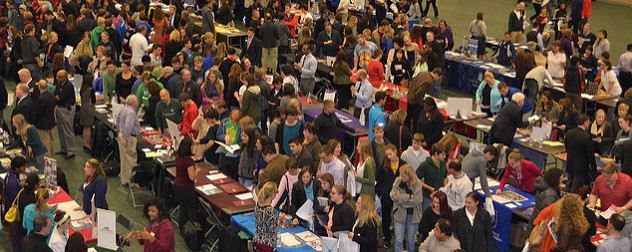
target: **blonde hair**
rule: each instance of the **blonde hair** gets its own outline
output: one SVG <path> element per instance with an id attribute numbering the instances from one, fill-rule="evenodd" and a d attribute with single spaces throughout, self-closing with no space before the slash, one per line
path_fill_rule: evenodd
<path id="1" fill-rule="evenodd" d="M 488 70 L 489 71 L 486 71 L 484 75 L 484 80 L 488 83 L 486 84 L 490 84 L 491 81 L 492 83 L 492 85 L 495 80 L 495 78 L 493 74 L 493 73 Z"/>
<path id="2" fill-rule="evenodd" d="M 181 36 L 180 32 L 176 29 L 170 33 L 169 40 L 170 42 L 174 42 L 178 43 L 181 42 Z"/>
<path id="3" fill-rule="evenodd" d="M 554 229 L 559 232 L 562 225 L 568 223 L 572 224 L 575 233 L 583 236 L 588 229 L 589 228 L 589 224 L 583 213 L 583 209 L 584 207 L 583 202 L 580 196 L 574 193 L 571 193 L 564 196 L 563 198 L 556 202 L 555 218 L 557 219 Z"/>
<path id="4" fill-rule="evenodd" d="M 391 122 L 398 124 L 403 124 L 407 115 L 407 112 L 403 110 L 399 109 L 393 113 L 391 118 Z"/>
<path id="5" fill-rule="evenodd" d="M 369 221 L 373 221 L 377 227 L 379 221 L 375 206 L 374 198 L 366 194 L 361 194 L 359 197 L 359 203 L 362 207 L 362 208 L 361 212 L 358 208 L 357 220 L 358 222 L 358 226 L 362 226 L 369 222 Z"/>
<path id="6" fill-rule="evenodd" d="M 402 165 L 399 169 L 400 175 L 401 177 L 401 174 L 406 174 L 409 178 L 409 185 L 412 186 L 418 181 L 418 178 L 412 166 L 408 164 L 404 164 L 406 165 Z"/>
<path id="7" fill-rule="evenodd" d="M 48 203 L 49 193 L 48 189 L 44 188 L 39 188 L 36 193 L 37 201 L 34 203 L 36 208 L 36 212 L 43 213 L 50 210 L 50 207 Z"/>
<path id="8" fill-rule="evenodd" d="M 520 149 L 514 148 L 510 154 L 508 155 L 508 159 L 511 159 L 516 161 L 520 161 L 522 160 L 522 156 L 519 150 Z"/>
<path id="9" fill-rule="evenodd" d="M 53 35 L 57 35 L 59 40 L 59 36 L 56 32 L 52 31 L 48 34 L 48 43 L 52 43 L 52 39 Z"/>
<path id="10" fill-rule="evenodd" d="M 363 140 L 359 140 L 358 145 L 359 143 L 359 149 L 361 150 L 361 154 L 359 158 L 362 162 L 365 162 L 366 161 L 368 157 L 374 158 L 373 156 L 372 147 L 371 143 L 366 139 L 361 139 Z"/>
<path id="11" fill-rule="evenodd" d="M 218 94 L 222 94 L 223 90 L 221 82 L 219 80 L 218 73 L 212 70 L 210 72 L 209 70 L 206 78 L 202 85 L 202 90 L 206 90 L 206 85 L 208 85 L 210 80 L 209 81 L 209 76 L 212 75 L 216 76 L 215 77 L 215 80 L 213 84 L 215 87 L 218 93 Z"/>
<path id="12" fill-rule="evenodd" d="M 276 195 L 277 185 L 275 182 L 270 181 L 270 182 L 265 183 L 263 187 L 261 188 L 257 194 L 258 202 L 263 202 L 270 198 L 275 196 Z"/>
<path id="13" fill-rule="evenodd" d="M 26 136 L 28 128 L 31 126 L 26 120 L 23 114 L 17 114 L 13 116 L 12 120 L 15 122 L 16 126 L 16 133 L 21 136 L 23 141 L 25 141 L 27 136 Z"/>

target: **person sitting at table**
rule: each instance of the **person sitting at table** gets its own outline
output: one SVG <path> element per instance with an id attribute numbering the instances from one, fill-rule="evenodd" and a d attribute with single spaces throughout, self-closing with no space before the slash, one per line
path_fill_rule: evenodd
<path id="1" fill-rule="evenodd" d="M 629 114 L 629 105 L 625 103 L 622 102 L 617 105 L 617 113 L 614 117 L 610 122 L 613 128 L 613 132 L 618 133 L 621 129 L 620 125 L 619 127 L 618 119 L 622 117 L 624 117 Z"/>
<path id="2" fill-rule="evenodd" d="M 560 108 L 558 103 L 554 100 L 553 93 L 549 90 L 545 90 L 542 94 L 539 101 L 536 106 L 535 111 L 535 115 L 538 115 L 541 119 L 541 123 L 556 123 L 558 120 L 560 112 Z"/>
<path id="3" fill-rule="evenodd" d="M 501 143 L 507 146 L 512 146 L 514 135 L 518 127 L 525 127 L 534 122 L 532 121 L 523 121 L 523 112 L 522 108 L 526 102 L 523 93 L 517 93 L 512 96 L 512 100 L 505 105 L 503 107 L 492 124 L 492 126 L 488 134 L 489 142 L 488 144 Z M 509 88 L 505 88 L 506 91 Z"/>
<path id="4" fill-rule="evenodd" d="M 599 109 L 595 114 L 595 121 L 591 124 L 589 133 L 594 143 L 595 148 L 596 152 L 603 156 L 607 156 L 609 153 L 614 143 L 614 133 L 612 125 L 606 121 L 606 114 L 603 109 Z"/>
<path id="5" fill-rule="evenodd" d="M 501 105 L 501 95 L 498 89 L 498 85 L 501 81 L 495 80 L 494 75 L 490 71 L 486 71 L 484 75 L 484 79 L 479 85 L 476 92 L 476 104 L 481 107 L 481 111 L 485 112 L 489 118 L 490 117 L 496 114 L 500 111 Z"/>
<path id="6" fill-rule="evenodd" d="M 409 164 L 416 170 L 417 170 L 422 162 L 426 160 L 430 155 L 428 151 L 422 148 L 422 144 L 425 140 L 423 134 L 419 133 L 414 133 L 412 139 L 412 143 L 405 151 L 401 153 L 401 159 L 405 161 Z"/>
<path id="7" fill-rule="evenodd" d="M 377 213 L 375 209 L 375 204 L 374 197 L 365 194 L 361 194 L 356 202 L 357 217 L 352 232 L 349 232 L 348 237 L 360 245 L 360 251 L 376 252 L 378 247 L 377 240 L 377 232 L 375 232 L 379 225 L 379 221 Z"/>
<path id="8" fill-rule="evenodd" d="M 334 101 L 328 100 L 323 100 L 323 112 L 314 119 L 314 123 L 316 127 L 316 134 L 321 144 L 326 144 L 331 139 L 336 138 L 336 129 L 340 128 L 346 131 L 354 133 L 362 130 L 359 128 L 355 130 L 344 123 L 338 118 L 335 112 L 335 106 Z"/>
<path id="9" fill-rule="evenodd" d="M 39 136 L 38 130 L 32 125 L 27 122 L 25 118 L 22 114 L 17 114 L 12 117 L 12 123 L 16 130 L 16 138 L 14 143 L 6 147 L 7 150 L 13 149 L 18 147 L 23 149 L 27 155 L 34 158 L 37 162 L 38 166 L 44 167 L 44 157 L 48 150 L 46 148 L 42 142 Z"/>
<path id="10" fill-rule="evenodd" d="M 422 243 L 419 247 L 419 252 L 432 252 L 436 251 L 439 252 L 456 251 L 461 248 L 460 243 L 453 235 L 453 228 L 451 223 L 448 219 L 440 218 L 436 222 L 433 226 L 432 232 L 430 234 Z"/>
<path id="11" fill-rule="evenodd" d="M 535 192 L 535 205 L 529 223 L 531 228 L 533 226 L 533 222 L 540 212 L 543 209 L 554 203 L 562 197 L 562 193 L 561 187 L 563 184 L 563 173 L 561 169 L 555 167 L 549 169 L 540 177 L 536 178 L 534 182 Z"/>
<path id="12" fill-rule="evenodd" d="M 496 59 L 497 63 L 506 67 L 512 67 L 516 58 L 516 51 L 513 44 L 511 40 L 511 35 L 508 31 L 504 35 L 503 40 L 499 42 L 496 52 L 491 56 Z"/>
<path id="13" fill-rule="evenodd" d="M 423 116 L 418 117 L 419 121 L 415 123 L 417 125 L 415 133 L 422 133 L 425 137 L 425 141 L 421 144 L 425 148 L 430 148 L 437 142 L 442 138 L 442 134 L 444 123 L 445 117 L 439 111 L 436 104 L 435 100 L 431 97 L 426 97 L 423 101 L 423 106 L 424 110 L 422 113 Z"/>
<path id="14" fill-rule="evenodd" d="M 495 251 L 494 238 L 492 232 L 492 221 L 489 213 L 480 206 L 480 196 L 475 192 L 469 192 L 465 199 L 465 206 L 454 213 L 453 224 L 455 236 L 461 243 L 461 248 L 467 251 Z"/>
<path id="15" fill-rule="evenodd" d="M 391 70 L 391 74 L 393 75 L 393 84 L 400 85 L 407 88 L 408 84 L 409 79 L 410 81 L 411 67 L 408 60 L 404 57 L 404 53 L 403 49 L 400 49 L 395 52 L 395 56 L 390 66 Z"/>
<path id="16" fill-rule="evenodd" d="M 327 215 L 328 222 L 326 224 L 319 219 L 319 224 L 327 230 L 327 235 L 330 237 L 336 237 L 340 234 L 338 232 L 351 232 L 354 224 L 354 211 L 349 202 L 351 198 L 351 194 L 347 191 L 345 187 L 341 185 L 336 185 L 332 187 L 331 196 L 331 201 L 329 205 L 329 211 Z"/>
<path id="17" fill-rule="evenodd" d="M 52 221 L 53 215 L 51 208 L 48 203 L 49 195 L 50 197 L 49 190 L 45 188 L 39 188 L 36 193 L 36 202 L 32 203 L 28 205 L 24 208 L 24 212 L 22 220 L 22 224 L 28 235 L 33 229 L 33 222 L 36 217 L 40 215 L 44 215 L 48 216 Z M 54 225 L 50 229 L 51 232 Z"/>
<path id="18" fill-rule="evenodd" d="M 195 221 L 198 219 L 197 214 L 197 194 L 194 189 L 194 184 L 198 174 L 201 170 L 200 167 L 196 166 L 193 159 L 191 158 L 192 152 L 191 148 L 193 141 L 189 138 L 185 138 L 181 142 L 178 148 L 175 159 L 176 175 L 174 181 L 174 196 L 178 201 L 180 209 L 179 212 L 178 223 L 187 223 L 187 221 Z M 182 234 L 184 230 L 184 225 L 180 224 L 180 233 Z"/>
<path id="19" fill-rule="evenodd" d="M 283 212 L 290 213 L 291 209 L 290 205 L 291 203 L 294 182 L 298 181 L 299 165 L 299 163 L 297 159 L 291 156 L 285 163 L 285 170 L 287 171 L 282 177 L 278 185 L 277 192 L 271 204 L 278 210 Z"/>
<path id="20" fill-rule="evenodd" d="M 69 230 L 71 227 L 71 222 L 70 215 L 62 210 L 57 210 L 54 214 L 54 219 L 53 217 L 55 227 L 51 233 L 48 244 L 51 249 L 55 252 L 64 252 L 69 236 Z"/>
<path id="21" fill-rule="evenodd" d="M 66 244 L 65 252 L 86 252 L 88 251 L 88 247 L 85 241 L 85 239 L 83 235 L 79 232 L 75 232 L 69 236 L 68 241 Z"/>
<path id="22" fill-rule="evenodd" d="M 174 232 L 172 224 L 169 218 L 169 210 L 162 198 L 155 197 L 148 200 L 148 201 L 143 208 L 143 214 L 149 221 L 148 227 L 141 231 L 132 231 L 124 238 L 128 240 L 134 239 L 138 240 L 140 244 L 144 246 L 144 251 L 167 251 L 165 252 L 175 251 L 175 247 Z"/>
<path id="23" fill-rule="evenodd" d="M 91 158 L 85 163 L 84 172 L 86 177 L 80 189 L 83 193 L 83 197 L 82 205 L 74 209 L 75 211 L 82 210 L 88 215 L 93 212 L 92 205 L 92 199 L 94 196 L 94 206 L 97 208 L 108 209 L 108 204 L 106 199 L 107 187 L 107 177 L 100 163 L 97 159 Z"/>
<path id="24" fill-rule="evenodd" d="M 49 235 L 52 228 L 52 221 L 48 215 L 39 215 L 34 219 L 32 224 L 33 228 L 25 238 L 24 237 L 23 244 L 24 244 L 23 251 L 26 252 L 48 252 L 53 250 L 48 246 L 47 241 Z"/>
<path id="25" fill-rule="evenodd" d="M 384 104 L 385 104 L 387 97 L 386 93 L 382 91 L 378 91 L 375 95 L 375 103 L 369 111 L 368 118 L 368 129 L 369 127 L 368 137 L 371 142 L 374 139 L 373 126 L 378 125 L 384 126 L 385 124 Z"/>
<path id="26" fill-rule="evenodd" d="M 598 97 L 619 97 L 622 92 L 622 88 L 616 76 L 616 74 L 612 67 L 612 63 L 608 60 L 606 60 L 602 62 L 601 61 L 600 66 L 601 77 L 600 81 L 596 82 L 598 85 L 599 93 Z"/>
<path id="27" fill-rule="evenodd" d="M 619 172 L 618 171 L 614 163 L 607 163 L 601 170 L 603 173 L 596 178 L 589 199 L 588 208 L 594 209 L 598 198 L 601 202 L 601 210 L 605 211 L 609 208 L 614 208 L 617 214 L 632 208 L 632 179 L 629 175 Z"/>
<path id="28" fill-rule="evenodd" d="M 392 143 L 396 144 L 398 148 L 398 153 L 401 154 L 406 147 L 411 145 L 412 140 L 411 138 L 412 134 L 410 129 L 404 125 L 404 121 L 407 115 L 406 111 L 399 109 L 393 113 L 389 122 L 384 129 L 384 137 Z"/>
<path id="29" fill-rule="evenodd" d="M 355 170 L 356 190 L 360 194 L 365 194 L 374 199 L 375 194 L 376 170 L 376 165 L 371 148 L 371 144 L 367 139 L 363 139 L 358 141 L 357 150 L 358 160 L 357 169 Z"/>
<path id="30" fill-rule="evenodd" d="M 278 216 L 272 204 L 272 202 L 277 190 L 277 184 L 271 181 L 264 184 L 257 194 L 258 201 L 255 205 L 254 216 L 255 214 L 255 225 L 256 229 L 253 238 L 254 245 L 260 252 L 271 252 L 275 250 L 277 246 L 277 238 L 278 226 L 280 225 L 280 221 L 285 218 L 285 213 L 281 212 Z"/>
<path id="31" fill-rule="evenodd" d="M 290 210 L 289 214 L 293 215 L 293 224 L 298 226 L 299 222 L 298 216 L 295 214 L 305 203 L 308 200 L 312 201 L 314 211 L 319 207 L 319 202 L 317 198 L 323 193 L 322 190 L 320 180 L 315 179 L 312 174 L 312 170 L 307 166 L 302 167 L 298 174 L 298 180 L 293 184 L 292 189 L 292 196 L 290 203 Z"/>
<path id="32" fill-rule="evenodd" d="M 367 73 L 368 71 L 368 80 L 371 85 L 375 88 L 379 88 L 385 80 L 384 67 L 381 61 L 383 55 L 383 51 L 379 48 L 378 48 L 373 52 L 371 61 L 369 63 Z"/>
<path id="33" fill-rule="evenodd" d="M 572 100 L 567 97 L 559 100 L 560 114 L 557 122 L 552 124 L 553 128 L 557 129 L 557 133 L 558 139 L 563 139 L 565 133 L 572 129 L 576 128 L 578 125 L 577 121 L 579 116 L 578 111 L 574 108 Z"/>
<path id="34" fill-rule="evenodd" d="M 530 116 L 533 108 L 533 105 L 519 89 L 514 87 L 510 87 L 504 82 L 500 82 L 498 85 L 498 89 L 502 96 L 501 106 L 500 110 L 513 99 L 513 95 L 518 93 L 523 95 L 524 99 L 524 104 L 521 106 L 523 114 L 523 118 L 526 118 Z"/>
<path id="35" fill-rule="evenodd" d="M 607 227 L 606 227 L 608 232 L 606 237 L 604 238 L 604 242 L 599 245 L 598 252 L 614 252 L 624 250 L 631 247 L 631 243 L 629 238 L 622 236 L 621 232 L 624 228 L 626 224 L 625 218 L 621 215 L 617 214 L 613 214 L 608 220 Z"/>
<path id="36" fill-rule="evenodd" d="M 395 251 L 400 251 L 405 247 L 409 251 L 414 251 L 415 241 L 415 236 L 417 231 L 417 227 L 421 219 L 423 211 L 421 202 L 423 201 L 423 188 L 421 182 L 417 177 L 414 170 L 410 165 L 407 164 L 400 167 L 400 175 L 394 181 L 390 192 L 390 196 L 393 202 L 393 219 L 395 219 L 395 234 L 396 238 L 395 245 Z M 404 246 L 404 236 L 406 232 L 406 245 Z"/>
<path id="37" fill-rule="evenodd" d="M 351 95 L 355 98 L 354 105 L 354 116 L 360 120 L 362 112 L 364 112 L 364 123 L 367 124 L 369 119 L 368 114 L 371 107 L 373 103 L 372 103 L 374 87 L 369 81 L 367 77 L 367 71 L 362 69 L 357 72 L 358 81 L 351 89 Z"/>
<path id="38" fill-rule="evenodd" d="M 480 178 L 480 184 L 482 189 L 487 197 L 491 196 L 486 173 L 487 169 L 488 163 L 493 161 L 498 155 L 498 150 L 492 145 L 488 145 L 482 150 L 478 150 L 470 149 L 469 153 L 463 158 L 462 163 L 463 172 L 466 174 L 474 186 L 476 177 Z"/>
<path id="39" fill-rule="evenodd" d="M 535 190 L 534 186 L 534 182 L 537 177 L 541 176 L 541 172 L 539 168 L 532 162 L 523 158 L 518 149 L 513 149 L 511 153 L 508 156 L 507 167 L 501 180 L 500 184 L 495 192 L 497 195 L 501 193 L 505 186 L 510 176 L 513 176 L 515 180 L 515 187 L 520 190 L 533 194 Z"/>
<path id="40" fill-rule="evenodd" d="M 394 204 L 390 196 L 394 181 L 400 174 L 400 168 L 407 163 L 400 159 L 397 154 L 396 146 L 392 144 L 387 144 L 384 149 L 384 160 L 381 166 L 377 168 L 376 178 L 377 182 L 376 189 L 376 194 L 380 197 L 382 206 L 382 228 L 384 236 L 384 244 L 390 245 L 391 235 L 390 227 L 392 218 L 393 204 Z"/>

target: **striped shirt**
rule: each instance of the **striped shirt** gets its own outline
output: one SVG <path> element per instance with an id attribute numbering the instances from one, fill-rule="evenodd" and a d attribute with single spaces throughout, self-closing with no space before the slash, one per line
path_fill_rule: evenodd
<path id="1" fill-rule="evenodd" d="M 591 194 L 593 194 L 601 199 L 601 208 L 606 209 L 612 205 L 619 207 L 623 206 L 632 199 L 632 179 L 629 175 L 619 172 L 616 182 L 612 187 L 608 185 L 602 175 L 598 176 L 594 183 L 594 185 Z"/>

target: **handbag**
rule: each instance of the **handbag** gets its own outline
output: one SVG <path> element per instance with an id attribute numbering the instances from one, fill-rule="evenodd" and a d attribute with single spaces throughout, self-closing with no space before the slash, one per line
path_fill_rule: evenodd
<path id="1" fill-rule="evenodd" d="M 531 246 L 539 246 L 542 241 L 543 240 L 547 230 L 547 221 L 542 221 L 542 222 L 533 228 L 527 240 Z"/>
<path id="2" fill-rule="evenodd" d="M 13 202 L 10 208 L 6 213 L 5 216 L 5 220 L 10 223 L 12 223 L 20 220 L 18 202 L 21 192 L 25 189 L 21 189 L 16 197 Z"/>

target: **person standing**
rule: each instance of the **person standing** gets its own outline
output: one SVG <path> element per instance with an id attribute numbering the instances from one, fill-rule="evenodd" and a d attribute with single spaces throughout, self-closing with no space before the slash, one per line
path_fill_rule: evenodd
<path id="1" fill-rule="evenodd" d="M 74 136 L 73 123 L 75 112 L 75 105 L 76 99 L 74 87 L 68 80 L 68 74 L 65 69 L 57 72 L 56 79 L 57 87 L 54 92 L 57 108 L 54 110 L 58 125 L 58 131 L 61 149 L 60 153 L 54 153 L 57 154 L 65 155 L 66 160 L 75 157 L 74 148 Z"/>
<path id="2" fill-rule="evenodd" d="M 33 230 L 25 237 L 23 251 L 26 252 L 52 252 L 52 249 L 48 245 L 46 241 L 51 230 L 52 226 L 51 220 L 48 215 L 40 215 L 35 218 L 33 225 Z"/>
<path id="3" fill-rule="evenodd" d="M 354 50 L 354 66 L 352 72 L 356 72 L 360 69 L 368 70 L 368 65 L 372 58 L 373 52 L 378 48 L 376 44 L 368 40 L 371 38 L 367 38 L 362 34 L 358 34 L 357 39 L 357 44 Z"/>
<path id="4" fill-rule="evenodd" d="M 363 109 L 365 114 L 365 121 L 360 123 L 368 123 L 368 111 L 372 105 L 372 101 L 373 91 L 374 87 L 369 83 L 366 70 L 361 69 L 357 73 L 357 77 L 358 81 L 355 85 L 351 87 L 351 95 L 355 98 L 354 105 L 354 116 L 359 119 Z"/>
<path id="5" fill-rule="evenodd" d="M 453 212 L 455 212 L 465 206 L 466 197 L 473 189 L 473 184 L 467 176 L 462 170 L 461 161 L 457 158 L 453 159 L 450 159 L 446 165 L 448 174 L 447 178 L 447 182 L 444 187 L 440 188 L 447 196 L 449 206 L 450 206 Z M 431 193 L 431 198 L 433 196 Z"/>
<path id="6" fill-rule="evenodd" d="M 137 155 L 136 151 L 137 137 L 140 132 L 140 126 L 138 117 L 135 111 L 138 106 L 138 98 L 133 94 L 126 97 L 126 105 L 120 111 L 116 120 L 116 124 L 119 131 L 117 139 L 118 143 L 121 163 L 121 170 L 120 174 L 121 180 L 121 185 L 125 187 L 130 184 L 131 174 L 131 170 L 136 165 Z"/>
<path id="7" fill-rule="evenodd" d="M 264 17 L 264 23 L 261 25 L 260 32 L 262 43 L 262 57 L 261 55 L 262 66 L 266 71 L 271 72 L 276 72 L 277 68 L 278 58 L 277 60 L 278 55 L 279 37 L 279 30 L 277 26 L 272 22 L 272 16 L 270 13 L 266 13 Z"/>
<path id="8" fill-rule="evenodd" d="M 15 128 L 15 142 L 11 145 L 4 147 L 8 150 L 15 148 L 20 148 L 30 157 L 35 159 L 40 167 L 44 167 L 44 155 L 47 151 L 45 147 L 39 137 L 37 129 L 26 121 L 24 117 L 20 113 L 12 117 L 12 124 Z"/>
<path id="9" fill-rule="evenodd" d="M 620 56 L 618 63 L 618 67 L 620 74 L 620 84 L 622 88 L 623 92 L 620 94 L 624 94 L 632 85 L 632 43 L 627 45 L 627 51 Z"/>
<path id="10" fill-rule="evenodd" d="M 294 62 L 294 65 L 300 73 L 300 88 L 303 94 L 306 95 L 313 94 L 315 85 L 315 75 L 317 68 L 318 64 L 316 59 L 311 53 L 311 48 L 309 44 L 304 44 L 302 47 L 302 51 L 303 55 L 299 63 Z"/>
<path id="11" fill-rule="evenodd" d="M 422 72 L 411 80 L 409 84 L 409 91 L 407 95 L 408 102 L 407 113 L 405 120 L 405 125 L 412 129 L 413 132 L 420 132 L 422 129 L 418 127 L 419 122 L 424 106 L 423 104 L 426 94 L 432 89 L 435 82 L 442 78 L 444 72 L 439 68 L 435 68 L 430 72 Z M 427 139 L 430 135 L 424 135 Z"/>
<path id="12" fill-rule="evenodd" d="M 373 141 L 374 137 L 373 127 L 377 125 L 384 127 L 385 125 L 384 105 L 386 101 L 386 93 L 382 91 L 378 91 L 375 95 L 376 102 L 371 108 L 368 115 L 369 141 Z"/>
<path id="13" fill-rule="evenodd" d="M 21 83 L 16 86 L 15 93 L 17 101 L 14 109 L 13 109 L 11 117 L 15 116 L 17 114 L 22 114 L 28 123 L 33 123 L 34 121 L 33 115 L 35 107 L 35 104 L 33 100 L 34 99 L 29 93 L 29 85 Z"/>
<path id="14" fill-rule="evenodd" d="M 202 9 L 202 34 L 206 34 L 206 33 L 210 32 L 214 34 L 215 32 L 214 19 L 213 10 L 212 12 L 214 1 L 210 0 L 206 0 L 206 4 Z M 177 26 L 175 25 L 171 25 L 175 27 Z"/>
<path id="15" fill-rule="evenodd" d="M 414 251 L 415 243 L 415 236 L 417 232 L 417 228 L 423 214 L 422 206 L 423 196 L 422 189 L 423 189 L 421 181 L 417 177 L 414 170 L 410 165 L 406 164 L 400 168 L 400 176 L 396 178 L 390 192 L 390 196 L 393 202 L 393 219 L 395 219 L 395 234 L 396 238 L 395 245 L 395 251 L 402 251 L 404 248 L 404 233 L 406 233 L 406 244 L 405 248 L 409 251 Z"/>
<path id="16" fill-rule="evenodd" d="M 474 185 L 475 179 L 479 176 L 481 187 L 485 193 L 486 197 L 491 196 L 490 190 L 488 184 L 486 171 L 487 169 L 487 164 L 493 160 L 498 156 L 498 152 L 496 148 L 492 145 L 488 145 L 481 151 L 475 150 L 471 150 L 464 158 L 462 162 L 463 166 L 463 171 Z"/>
<path id="17" fill-rule="evenodd" d="M 174 97 L 179 97 L 183 93 L 187 93 L 198 108 L 202 106 L 203 99 L 200 87 L 191 79 L 191 71 L 187 69 L 184 69 L 181 71 L 182 81 L 176 84 L 175 90 Z"/>
<path id="18" fill-rule="evenodd" d="M 454 230 L 455 236 L 461 242 L 461 248 L 467 251 L 495 251 L 494 242 L 494 238 L 492 232 L 492 221 L 487 211 L 480 206 L 480 200 L 479 195 L 475 192 L 469 192 L 465 199 L 465 206 L 455 212 L 453 220 L 455 231 Z"/>
<path id="19" fill-rule="evenodd" d="M 512 95 L 511 101 L 504 105 L 494 121 L 488 134 L 489 140 L 489 144 L 497 143 L 501 143 L 507 146 L 511 146 L 513 142 L 513 137 L 517 128 L 520 127 L 527 127 L 531 122 L 526 122 L 522 120 L 523 116 L 523 112 L 522 108 L 525 102 L 525 96 L 521 93 L 516 93 Z"/>
<path id="20" fill-rule="evenodd" d="M 143 25 L 138 25 L 137 32 L 130 38 L 129 45 L 132 51 L 131 64 L 132 67 L 141 66 L 143 65 L 142 58 L 147 52 L 151 50 L 148 43 L 146 36 L 147 32 L 147 28 Z"/>
<path id="21" fill-rule="evenodd" d="M 317 38 L 318 44 L 322 43 L 322 45 L 316 46 L 316 56 L 323 57 L 327 56 L 331 57 L 335 57 L 340 47 L 343 43 L 343 39 L 338 31 L 333 30 L 331 23 L 329 21 L 325 21 L 324 26 L 325 29 L 318 34 L 316 34 Z"/>
<path id="22" fill-rule="evenodd" d="M 580 23 L 582 15 L 583 4 L 584 0 L 572 0 L 571 9 L 571 10 L 568 23 L 570 28 L 572 29 L 573 34 L 578 34 L 578 31 L 580 27 Z"/>
<path id="23" fill-rule="evenodd" d="M 336 138 L 335 133 L 336 129 L 339 128 L 349 132 L 355 132 L 360 131 L 352 128 L 343 123 L 335 114 L 335 106 L 333 101 L 329 100 L 325 100 L 323 103 L 323 113 L 320 114 L 314 119 L 314 123 L 316 127 L 316 134 L 318 137 L 321 144 L 327 144 L 330 139 Z"/>
<path id="24" fill-rule="evenodd" d="M 514 10 L 509 14 L 508 28 L 508 32 L 510 33 L 511 42 L 516 43 L 521 43 L 523 32 L 524 14 L 521 6 L 523 6 L 521 0 L 515 4 Z"/>
<path id="25" fill-rule="evenodd" d="M 590 118 L 586 115 L 583 114 L 579 116 L 578 121 L 581 124 L 576 128 L 572 129 L 567 132 L 564 141 L 568 156 L 567 170 L 568 174 L 568 178 L 566 188 L 566 192 L 573 192 L 585 183 L 587 177 L 591 172 L 597 168 L 594 153 L 594 144 L 591 137 L 587 131 L 590 125 Z"/>
<path id="26" fill-rule="evenodd" d="M 41 68 L 44 67 L 44 63 L 42 61 L 39 56 L 40 43 L 39 43 L 37 38 L 34 37 L 35 33 L 35 26 L 31 24 L 27 24 L 24 29 L 24 36 L 21 43 L 21 48 L 22 56 L 21 54 L 22 62 L 23 66 L 28 69 L 34 81 L 38 81 L 42 79 L 42 75 Z"/>

